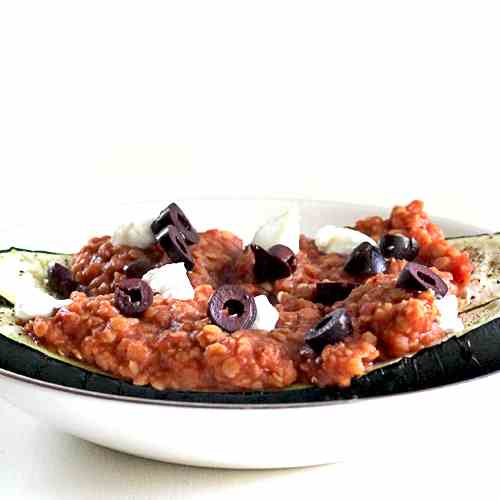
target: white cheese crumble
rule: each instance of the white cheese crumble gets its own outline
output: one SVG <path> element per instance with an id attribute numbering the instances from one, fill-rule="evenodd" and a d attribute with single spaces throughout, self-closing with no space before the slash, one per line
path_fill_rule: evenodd
<path id="1" fill-rule="evenodd" d="M 45 317 L 50 317 L 56 309 L 67 306 L 72 302 L 71 299 L 59 300 L 51 296 L 35 286 L 26 286 L 21 290 L 20 290 L 15 303 L 14 311 L 16 318 L 27 321 L 38 316 Z"/>
<path id="2" fill-rule="evenodd" d="M 299 251 L 300 231 L 300 215 L 298 206 L 294 205 L 285 212 L 268 220 L 265 224 L 258 229 L 254 236 L 253 243 L 267 250 L 273 246 L 279 244 L 289 247 L 296 255 Z"/>
<path id="3" fill-rule="evenodd" d="M 270 303 L 267 296 L 263 295 L 259 295 L 254 298 L 256 304 L 257 310 L 257 314 L 256 319 L 252 326 L 252 329 L 265 330 L 269 331 L 274 329 L 279 319 L 279 313 L 277 309 Z"/>
<path id="4" fill-rule="evenodd" d="M 185 267 L 183 263 L 170 263 L 149 271 L 141 278 L 150 285 L 154 292 L 160 293 L 164 298 L 173 298 L 179 300 L 190 300 L 194 298 L 194 290 L 188 277 Z"/>
<path id="5" fill-rule="evenodd" d="M 444 297 L 436 300 L 436 306 L 440 314 L 438 321 L 440 328 L 447 333 L 460 333 L 464 328 L 463 323 L 458 314 L 458 300 L 456 296 L 457 295 L 449 294 Z"/>
<path id="6" fill-rule="evenodd" d="M 123 245 L 145 249 L 151 246 L 155 243 L 155 238 L 150 226 L 152 222 L 152 218 L 147 220 L 127 222 L 119 226 L 115 231 L 112 237 L 112 243 L 116 245 Z"/>
<path id="7" fill-rule="evenodd" d="M 377 246 L 376 242 L 371 238 L 360 232 L 352 229 L 330 225 L 326 225 L 319 229 L 316 234 L 315 241 L 316 246 L 320 252 L 328 254 L 329 253 L 349 254 L 360 244 L 364 242 L 368 242 L 373 245 Z"/>

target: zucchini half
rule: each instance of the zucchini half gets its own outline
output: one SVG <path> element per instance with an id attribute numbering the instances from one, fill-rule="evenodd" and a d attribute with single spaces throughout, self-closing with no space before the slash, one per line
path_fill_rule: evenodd
<path id="1" fill-rule="evenodd" d="M 469 251 L 475 268 L 473 275 L 471 301 L 465 306 L 461 315 L 465 327 L 464 331 L 435 346 L 423 350 L 412 356 L 374 366 L 371 372 L 354 380 L 349 388 L 321 388 L 299 385 L 283 390 L 250 391 L 244 392 L 160 391 L 148 387 L 136 386 L 128 382 L 111 377 L 88 365 L 52 353 L 35 342 L 15 322 L 13 305 L 16 300 L 16 282 L 27 275 L 32 276 L 38 286 L 47 289 L 45 277 L 48 265 L 52 262 L 68 263 L 71 255 L 11 248 L 0 252 L 0 368 L 34 378 L 68 387 L 102 393 L 161 400 L 201 403 L 232 404 L 283 404 L 352 399 L 393 394 L 429 388 L 468 379 L 500 369 L 500 234 L 482 235 L 449 239 L 455 247 Z"/>

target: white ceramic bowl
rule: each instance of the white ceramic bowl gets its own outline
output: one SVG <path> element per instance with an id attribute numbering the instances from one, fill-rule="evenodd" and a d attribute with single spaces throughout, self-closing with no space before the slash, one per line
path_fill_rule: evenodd
<path id="1" fill-rule="evenodd" d="M 441 444 L 452 446 L 463 430 L 464 422 L 478 414 L 491 415 L 491 398 L 485 396 L 493 393 L 498 384 L 498 373 L 457 384 L 400 395 L 347 401 L 273 405 L 201 403 L 148 400 L 101 394 L 63 387 L 0 370 L 0 396 L 19 408 L 65 432 L 104 446 L 136 455 L 175 463 L 228 468 L 277 468 L 329 463 L 386 450 L 396 453 L 419 446 L 429 446 L 438 439 Z M 300 203 L 303 219 L 303 231 L 309 235 L 325 223 L 350 224 L 359 217 L 389 212 L 378 208 L 343 204 L 333 202 L 252 200 L 178 200 L 199 230 L 211 227 L 227 228 L 247 239 L 251 238 L 256 227 L 268 217 L 292 202 Z M 12 227 L 4 236 L 5 247 L 9 245 L 58 251 L 74 251 L 91 235 L 108 233 L 121 221 L 132 216 L 156 214 L 162 208 L 162 201 L 136 205 L 113 206 L 113 210 L 104 209 L 105 216 L 84 209 L 71 212 L 78 224 L 73 223 L 63 215 L 57 214 L 57 225 L 45 214 L 38 214 L 39 220 L 32 222 L 29 228 Z M 448 235 L 473 234 L 482 230 L 453 221 L 436 219 Z M 481 429 L 488 433 L 488 423 Z"/>

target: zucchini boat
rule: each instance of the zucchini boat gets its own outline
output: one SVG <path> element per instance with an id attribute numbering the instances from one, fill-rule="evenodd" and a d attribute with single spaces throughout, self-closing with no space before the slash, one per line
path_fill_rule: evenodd
<path id="1" fill-rule="evenodd" d="M 241 392 L 161 391 L 149 387 L 137 386 L 122 380 L 113 378 L 88 365 L 58 355 L 45 349 L 24 333 L 23 329 L 15 324 L 14 309 L 18 281 L 27 274 L 40 287 L 46 289 L 47 266 L 52 262 L 67 264 L 71 255 L 11 248 L 0 252 L 0 368 L 33 378 L 69 387 L 103 393 L 145 398 L 205 403 L 257 404 L 279 404 L 336 400 L 393 394 L 428 388 L 468 379 L 500 369 L 500 234 L 493 234 L 449 239 L 455 247 L 469 252 L 475 269 L 472 278 L 470 302 L 464 307 L 460 317 L 465 325 L 462 332 L 437 345 L 423 350 L 413 356 L 374 366 L 371 372 L 354 380 L 349 388 L 321 388 L 299 385 L 283 390 Z"/>

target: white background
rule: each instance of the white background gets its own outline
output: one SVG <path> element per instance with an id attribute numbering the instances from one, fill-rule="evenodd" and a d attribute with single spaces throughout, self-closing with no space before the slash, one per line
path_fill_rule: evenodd
<path id="1" fill-rule="evenodd" d="M 186 1 L 178 2 L 52 2 L 0 2 L 0 211 L 10 220 L 35 218 L 39 210 L 70 210 L 73 203 L 91 208 L 94 200 L 120 201 L 188 195 L 271 196 L 293 195 L 387 205 L 423 198 L 430 212 L 498 230 L 498 207 L 500 152 L 500 11 L 497 2 L 474 1 L 366 2 Z M 496 452 L 485 445 L 482 457 L 461 457 L 459 439 L 455 450 L 442 450 L 436 442 L 425 456 L 409 455 L 380 461 L 371 446 L 359 462 L 304 470 L 271 472 L 223 472 L 165 465 L 124 456 L 58 434 L 0 402 L 0 495 L 4 498 L 37 499 L 82 498 L 243 498 L 318 495 L 343 498 L 372 497 L 394 498 L 494 496 L 497 480 Z M 465 438 L 472 439 L 479 421 L 466 424 Z M 291 431 L 291 453 L 296 435 Z"/>

